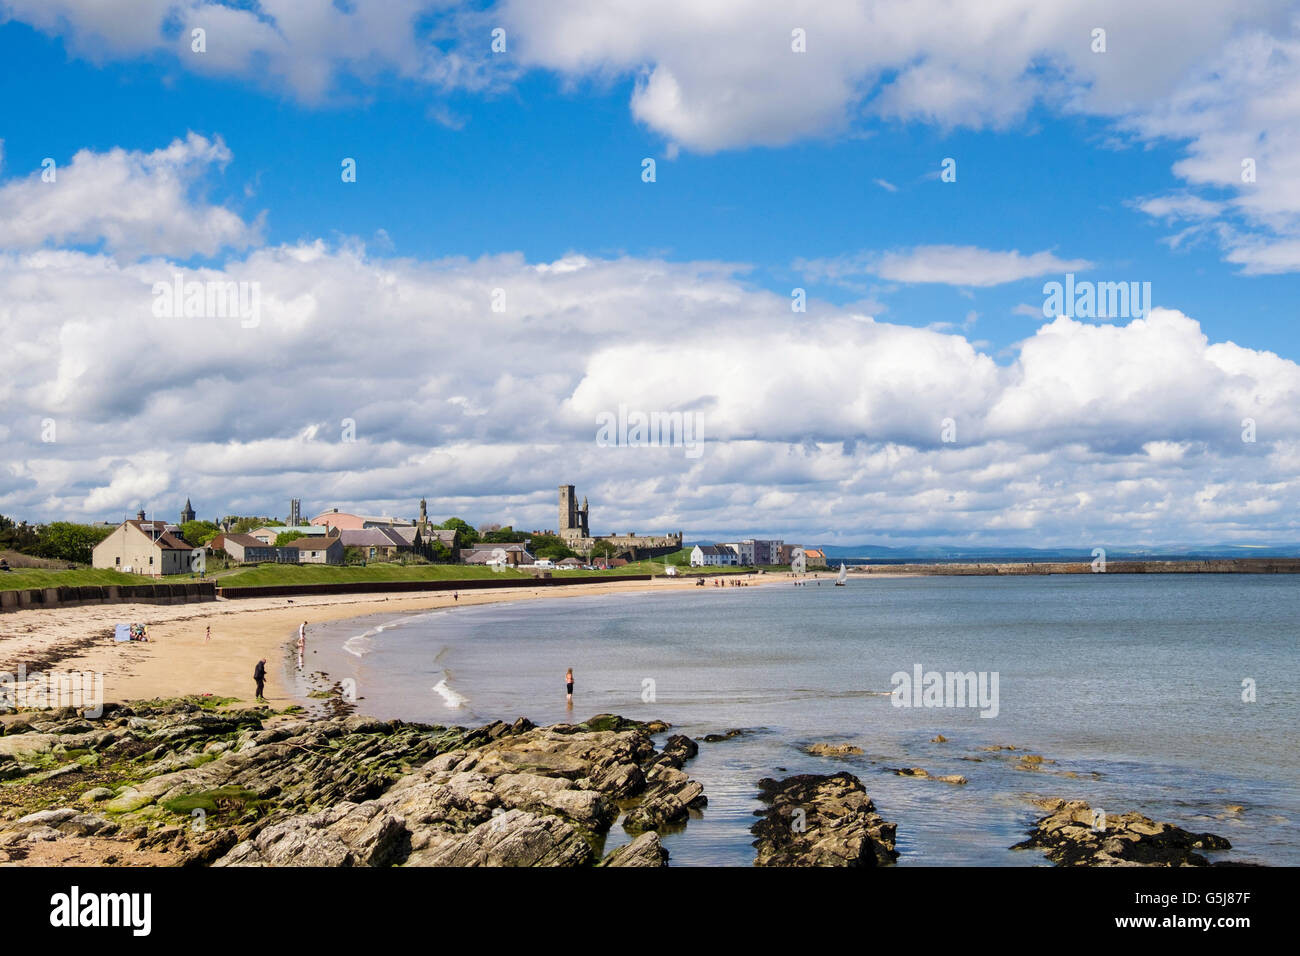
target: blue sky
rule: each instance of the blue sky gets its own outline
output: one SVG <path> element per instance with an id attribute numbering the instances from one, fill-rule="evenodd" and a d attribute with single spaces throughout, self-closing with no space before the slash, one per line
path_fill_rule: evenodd
<path id="1" fill-rule="evenodd" d="M 208 78 L 150 62 L 96 64 L 69 57 L 60 40 L 13 21 L 0 28 L 0 53 L 10 66 L 3 75 L 6 165 L 12 170 L 36 168 L 47 154 L 65 162 L 78 148 L 150 150 L 189 130 L 224 138 L 235 158 L 208 182 L 213 195 L 252 218 L 265 209 L 269 242 L 342 234 L 370 239 L 383 229 L 396 256 L 471 257 L 518 250 L 531 261 L 556 259 L 568 252 L 722 260 L 753 265 L 750 282 L 786 294 L 795 286 L 840 305 L 862 297 L 833 283 L 806 281 L 793 263 L 855 251 L 939 243 L 1055 253 L 1096 263 L 1078 279 L 1150 281 L 1156 303 L 1196 314 L 1208 333 L 1295 357 L 1294 276 L 1244 276 L 1209 243 L 1175 251 L 1160 241 L 1171 232 L 1134 207 L 1135 200 L 1180 188 L 1171 168 L 1181 155 L 1179 143 L 1121 145 L 1101 121 L 1034 110 L 1015 130 L 977 132 L 880 121 L 862 124 L 851 138 L 665 159 L 663 137 L 637 123 L 626 108 L 635 82 L 587 83 L 568 91 L 550 75 L 530 75 L 507 92 L 478 98 L 452 97 L 458 130 L 430 118 L 428 91 L 400 83 L 309 106 L 230 77 Z M 877 285 L 876 299 L 903 323 L 962 322 L 972 309 L 979 313 L 978 336 L 1002 348 L 1032 332 L 1035 319 L 1010 313 L 1017 304 L 1041 305 L 1047 276 L 983 290 Z M 356 157 L 361 171 L 354 189 L 339 182 L 338 160 Z M 940 183 L 936 175 L 945 157 L 958 159 L 957 183 Z M 653 157 L 660 168 L 653 186 L 640 181 L 641 159 Z M 39 97 L 30 96 L 32 77 L 41 77 Z"/>
<path id="2" fill-rule="evenodd" d="M 375 40 L 363 67 L 351 60 L 380 4 L 310 7 L 325 27 L 313 34 L 268 2 L 257 18 L 216 27 L 220 3 L 176 2 L 151 25 L 99 21 L 77 0 L 0 4 L 1 213 L 28 222 L 43 157 L 82 183 L 93 174 L 68 167 L 75 153 L 127 152 L 130 181 L 163 200 L 141 216 L 68 202 L 55 227 L 0 230 L 12 282 L 43 282 L 57 249 L 76 254 L 87 273 L 117 270 L 116 282 L 203 268 L 270 283 L 291 252 L 321 241 L 327 258 L 357 256 L 368 280 L 388 273 L 415 298 L 444 304 L 413 324 L 375 314 L 369 342 L 383 358 L 412 361 L 405 389 L 386 394 L 384 369 L 345 364 L 375 297 L 360 294 L 349 315 L 329 316 L 329 299 L 301 322 L 273 316 L 250 350 L 326 351 L 324 368 L 363 401 L 365 460 L 379 471 L 369 486 L 352 481 L 360 462 L 330 452 L 298 474 L 237 486 L 192 464 L 211 457 L 220 426 L 171 419 L 176 393 L 137 403 L 115 424 L 93 409 L 118 405 L 56 354 L 5 394 L 17 431 L 51 417 L 88 438 L 16 449 L 0 511 L 34 517 L 96 516 L 184 496 L 187 479 L 220 510 L 284 511 L 279 502 L 306 482 L 323 488 L 321 504 L 396 510 L 422 494 L 476 519 L 545 523 L 555 483 L 584 483 L 610 502 L 611 520 L 664 523 L 700 534 L 748 531 L 852 539 L 1071 544 L 1100 524 L 1129 542 L 1293 538 L 1277 521 L 1293 493 L 1291 422 L 1300 211 L 1288 181 L 1296 124 L 1245 103 L 1258 91 L 1296 80 L 1296 19 L 1288 4 L 1265 4 L 1248 16 L 1207 6 L 1178 24 L 1159 3 L 1144 15 L 1113 3 L 1024 17 L 1011 0 L 926 36 L 927 10 L 895 4 L 795 5 L 784 21 L 771 4 L 716 4 L 752 14 L 717 38 L 687 3 L 645 18 L 635 5 L 582 19 L 556 4 L 488 4 L 438 11 L 411 0 L 402 43 Z M 1173 339 L 1208 342 L 1215 381 L 1202 380 L 1203 359 L 1114 319 L 1115 336 L 1072 325 L 1050 372 L 1029 369 L 1021 343 L 1042 333 L 1043 282 L 1062 279 L 1066 262 L 1079 280 L 1150 282 L 1154 305 L 1180 315 Z M 239 381 L 277 371 L 229 352 L 220 364 L 184 364 L 192 380 L 212 383 L 242 455 L 305 455 L 348 409 L 333 398 L 272 422 Z M 712 452 L 694 463 L 593 450 L 585 420 L 623 399 L 706 413 Z M 468 343 L 457 282 L 500 283 L 570 257 L 589 287 L 531 289 L 523 324 L 503 330 L 475 317 L 483 340 Z M 712 348 L 733 392 L 785 375 L 727 351 L 735 341 L 759 342 L 759 364 L 805 344 L 794 390 L 822 391 L 862 410 L 860 425 L 816 402 L 753 396 L 746 407 L 688 377 Z M 1132 356 L 1176 378 L 1160 394 L 1202 396 L 1205 405 L 1164 426 L 1131 413 L 1162 404 L 1141 390 L 1142 362 L 1113 384 L 1099 381 Z M 1237 419 L 1265 405 L 1273 424 L 1267 469 L 1241 472 Z M 168 356 L 188 338 L 112 320 L 112 341 Z M 945 408 L 979 435 L 956 473 L 935 436 Z M 1175 503 L 1238 482 L 1238 517 L 1218 521 L 1210 503 L 1195 521 Z M 885 385 L 839 368 L 839 347 L 892 356 Z M 684 371 L 639 381 L 608 370 L 623 349 Z M 217 238 L 174 235 L 177 219 L 214 208 L 234 219 Z M 145 158 L 194 133 L 201 142 L 174 173 L 147 173 Z M 886 487 L 869 455 L 919 455 L 894 477 L 913 491 L 871 502 Z M 525 429 L 513 404 L 478 399 L 528 389 L 548 411 Z M 1260 184 L 1235 183 L 1240 139 L 1260 144 Z M 40 302 L 5 317 L 35 349 L 42 340 Z M 1027 412 L 1059 390 L 1074 396 L 1039 417 L 1059 422 L 1053 443 Z M 209 24 L 209 60 L 189 54 L 182 39 L 194 23 Z M 782 49 L 793 22 L 813 24 L 805 60 Z M 1088 51 L 1090 17 L 1111 23 L 1109 53 Z M 495 58 L 485 49 L 492 24 L 506 24 L 511 52 Z M 989 279 L 985 258 L 1016 252 L 1012 277 Z M 804 464 L 757 475 L 749 456 L 769 462 L 795 454 Z M 1186 47 L 1189 61 L 1158 64 L 1152 54 L 1171 42 Z M 1196 215 L 1163 216 L 1151 203 L 1204 203 Z M 987 459 L 1019 461 L 1024 472 L 991 480 Z M 62 309 L 75 294 L 110 303 L 117 291 L 65 288 Z M 473 483 L 488 458 L 516 477 Z M 788 313 L 792 288 L 807 289 L 808 313 Z M 1250 360 L 1222 359 L 1216 342 L 1248 349 Z M 999 22 L 1002 41 L 960 42 Z M 341 158 L 357 159 L 358 182 L 340 182 Z M 899 398 L 913 360 L 918 402 Z M 1145 449 L 1143 460 L 1106 459 L 1114 448 Z M 938 181 L 943 158 L 957 160 L 957 182 Z M 886 340 L 857 340 L 863 315 Z M 656 159 L 657 182 L 641 182 L 642 158 Z M 1134 500 L 1107 511 L 1103 488 Z M 441 378 L 429 369 L 465 363 L 474 365 Z M 428 353 L 410 354 L 407 336 L 424 338 Z M 935 360 L 958 349 L 960 370 Z M 169 453 L 142 436 L 168 434 Z M 1145 467 L 1156 484 L 1133 491 Z M 1062 501 L 1080 512 L 1060 523 Z M 558 476 L 555 460 L 581 463 Z M 133 477 L 105 481 L 105 467 Z"/>

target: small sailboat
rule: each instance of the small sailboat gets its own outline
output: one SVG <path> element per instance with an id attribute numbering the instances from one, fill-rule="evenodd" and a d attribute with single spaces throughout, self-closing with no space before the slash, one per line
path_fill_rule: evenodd
<path id="1" fill-rule="evenodd" d="M 847 569 L 842 561 L 837 576 L 834 582 L 835 586 L 845 586 L 847 579 Z"/>

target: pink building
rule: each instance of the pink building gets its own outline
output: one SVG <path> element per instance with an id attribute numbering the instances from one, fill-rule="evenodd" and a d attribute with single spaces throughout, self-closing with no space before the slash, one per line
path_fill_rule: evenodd
<path id="1" fill-rule="evenodd" d="M 414 526 L 412 520 L 386 516 L 368 516 L 342 512 L 337 509 L 330 509 L 310 519 L 310 524 L 326 526 L 343 530 L 363 530 L 368 528 Z"/>

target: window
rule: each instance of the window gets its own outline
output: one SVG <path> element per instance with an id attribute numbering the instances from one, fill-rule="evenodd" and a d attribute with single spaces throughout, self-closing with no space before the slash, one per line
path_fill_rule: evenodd
<path id="1" fill-rule="evenodd" d="M 150 556 L 149 560 L 149 564 L 152 565 L 154 564 L 154 557 Z"/>
<path id="2" fill-rule="evenodd" d="M 120 566 L 121 562 L 121 557 L 116 555 L 115 560 L 115 565 Z"/>

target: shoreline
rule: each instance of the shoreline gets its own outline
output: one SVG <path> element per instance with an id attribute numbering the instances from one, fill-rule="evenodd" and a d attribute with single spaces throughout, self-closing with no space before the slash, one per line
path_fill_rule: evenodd
<path id="1" fill-rule="evenodd" d="M 254 707 L 252 671 L 260 657 L 268 661 L 266 691 L 268 704 L 282 708 L 301 701 L 284 682 L 276 657 L 293 646 L 298 624 L 307 621 L 307 647 L 311 647 L 313 625 L 384 613 L 416 612 L 448 607 L 625 593 L 697 590 L 693 578 L 662 578 L 645 581 L 619 580 L 559 587 L 485 589 L 465 592 L 433 591 L 394 595 L 339 595 L 240 599 L 178 605 L 122 604 L 11 611 L 0 617 L 0 675 L 43 672 L 90 672 L 103 677 L 103 702 L 204 695 L 239 699 L 235 706 Z M 116 643 L 112 636 L 113 624 L 120 622 L 144 623 L 148 628 L 149 642 Z M 785 580 L 769 575 L 747 575 L 744 579 L 753 587 Z M 212 627 L 211 641 L 204 641 L 206 627 Z"/>

